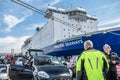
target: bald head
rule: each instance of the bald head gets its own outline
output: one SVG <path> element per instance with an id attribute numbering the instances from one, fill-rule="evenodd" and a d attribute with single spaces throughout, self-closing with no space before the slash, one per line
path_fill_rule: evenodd
<path id="1" fill-rule="evenodd" d="M 86 50 L 90 48 L 93 48 L 93 42 L 90 40 L 88 40 L 84 42 L 84 49 Z"/>

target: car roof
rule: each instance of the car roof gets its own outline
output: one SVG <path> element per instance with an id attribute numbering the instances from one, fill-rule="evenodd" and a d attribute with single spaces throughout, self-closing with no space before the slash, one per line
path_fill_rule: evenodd
<path id="1" fill-rule="evenodd" d="M 46 55 L 41 55 L 39 56 L 34 56 L 34 58 L 36 58 L 45 57 L 46 59 L 46 57 L 49 58 L 53 57 L 54 56 Z"/>
<path id="2" fill-rule="evenodd" d="M 27 58 L 26 57 L 22 55 L 17 55 L 19 56 L 13 56 L 18 58 L 22 58 L 29 59 Z"/>
<path id="3" fill-rule="evenodd" d="M 4 60 L 6 59 L 0 58 L 0 60 Z"/>
<path id="4" fill-rule="evenodd" d="M 28 51 L 42 51 L 44 50 L 38 49 L 28 49 Z"/>

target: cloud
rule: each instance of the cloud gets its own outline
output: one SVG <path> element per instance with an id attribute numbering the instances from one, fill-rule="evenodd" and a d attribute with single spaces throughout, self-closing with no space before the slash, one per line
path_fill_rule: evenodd
<path id="1" fill-rule="evenodd" d="M 120 17 L 113 19 L 109 19 L 101 21 L 98 25 L 100 26 L 98 27 L 109 25 L 113 24 L 120 23 Z"/>
<path id="2" fill-rule="evenodd" d="M 60 2 L 62 0 L 52 0 L 50 4 L 53 5 L 54 5 Z"/>
<path id="3" fill-rule="evenodd" d="M 12 28 L 17 24 L 25 20 L 24 18 L 19 19 L 14 16 L 10 15 L 4 15 L 4 22 L 7 24 L 8 28 L 6 30 L 7 32 L 11 31 Z"/>
<path id="4" fill-rule="evenodd" d="M 45 8 L 49 5 L 47 4 L 50 4 L 52 6 L 60 2 L 62 0 L 51 0 L 48 2 L 43 2 L 45 3 L 41 2 L 42 5 L 38 6 L 40 9 Z M 37 5 L 38 5 L 38 4 L 37 3 Z"/>
<path id="5" fill-rule="evenodd" d="M 10 53 L 12 48 L 13 50 L 14 48 L 15 53 L 17 53 L 21 52 L 21 47 L 23 43 L 25 40 L 26 39 L 31 36 L 26 36 L 18 37 L 16 38 L 11 36 L 7 36 L 7 37 L 0 38 L 0 53 Z"/>
<path id="6" fill-rule="evenodd" d="M 21 0 L 24 2 L 31 2 L 36 0 Z"/>
<path id="7" fill-rule="evenodd" d="M 47 4 L 54 5 L 60 2 L 62 0 L 46 0 L 48 1 L 40 0 L 20 0 L 35 7 L 40 9 L 45 8 L 49 5 Z M 39 5 L 40 4 L 42 5 Z"/>
<path id="8" fill-rule="evenodd" d="M 6 23 L 8 27 L 6 29 L 7 32 L 10 32 L 13 27 L 14 27 L 18 24 L 24 21 L 28 16 L 32 15 L 32 13 L 28 14 L 23 17 L 19 19 L 15 16 L 11 15 L 4 15 L 4 23 Z"/>
<path id="9" fill-rule="evenodd" d="M 95 8 L 92 10 L 90 11 L 95 11 L 106 10 L 106 9 L 109 10 L 113 10 L 118 6 L 120 5 L 120 1 L 116 1 L 116 2 L 109 4 L 111 3 L 103 5 L 99 7 Z"/>
<path id="10" fill-rule="evenodd" d="M 115 28 L 120 28 L 120 24 L 117 25 L 108 27 L 104 27 L 98 29 L 100 30 L 110 29 Z"/>

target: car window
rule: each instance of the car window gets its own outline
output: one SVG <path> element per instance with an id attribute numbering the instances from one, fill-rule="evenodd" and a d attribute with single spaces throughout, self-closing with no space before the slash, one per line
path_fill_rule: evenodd
<path id="1" fill-rule="evenodd" d="M 46 57 L 40 57 L 39 59 L 35 59 L 34 61 L 35 65 L 38 65 L 36 66 L 41 65 L 56 65 L 61 63 L 55 58 L 49 57 L 50 58 Z"/>
<path id="2" fill-rule="evenodd" d="M 55 58 L 51 58 L 51 62 L 55 64 L 60 64 L 60 62 Z"/>
<path id="3" fill-rule="evenodd" d="M 39 56 L 43 54 L 43 52 L 41 51 L 30 51 L 30 55 L 33 56 Z"/>
<path id="4" fill-rule="evenodd" d="M 17 60 L 19 61 L 23 61 L 23 58 L 18 58 Z"/>
<path id="5" fill-rule="evenodd" d="M 27 63 L 27 59 L 23 57 L 19 56 L 15 57 L 14 56 L 13 64 L 24 66 L 23 65 L 26 61 Z"/>

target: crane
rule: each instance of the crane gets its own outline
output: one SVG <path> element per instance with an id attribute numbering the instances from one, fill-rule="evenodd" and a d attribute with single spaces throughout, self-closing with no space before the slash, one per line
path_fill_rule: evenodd
<path id="1" fill-rule="evenodd" d="M 10 0 L 22 6 L 27 8 L 40 14 L 44 16 L 45 14 L 45 12 L 35 7 L 31 6 L 31 5 L 24 2 L 20 0 Z M 52 19 L 53 19 L 58 22 L 63 24 L 69 27 L 71 27 L 78 31 L 78 28 L 75 26 L 71 24 L 60 19 L 52 15 L 51 18 Z"/>

